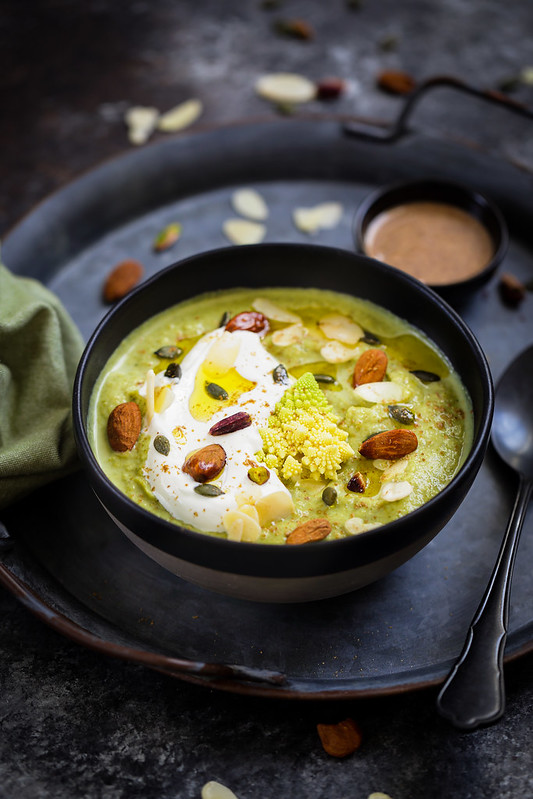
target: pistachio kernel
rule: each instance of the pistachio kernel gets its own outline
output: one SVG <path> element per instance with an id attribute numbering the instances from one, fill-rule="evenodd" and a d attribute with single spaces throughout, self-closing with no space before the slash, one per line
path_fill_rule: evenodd
<path id="1" fill-rule="evenodd" d="M 171 360 L 180 356 L 184 352 L 181 348 L 175 345 L 166 345 L 159 348 L 154 354 L 158 357 L 162 359 L 166 359 Z"/>
<path id="2" fill-rule="evenodd" d="M 274 382 L 278 383 L 282 385 L 288 385 L 289 381 L 288 373 L 286 367 L 282 364 L 278 364 L 274 369 L 272 373 Z"/>
<path id="3" fill-rule="evenodd" d="M 329 506 L 334 505 L 337 499 L 337 493 L 336 489 L 332 486 L 327 486 L 322 493 L 322 499 L 325 504 Z"/>
<path id="4" fill-rule="evenodd" d="M 208 394 L 213 398 L 222 401 L 226 401 L 228 398 L 228 392 L 223 388 L 217 384 L 213 383 L 206 383 L 205 389 Z"/>
<path id="5" fill-rule="evenodd" d="M 174 363 L 170 363 L 164 373 L 165 377 L 171 378 L 180 379 L 182 375 L 182 372 L 180 364 L 176 362 L 172 362 Z"/>
<path id="6" fill-rule="evenodd" d="M 258 485 L 262 485 L 266 483 L 269 479 L 270 473 L 266 467 L 260 466 L 252 467 L 249 469 L 247 474 L 249 479 L 253 482 Z"/>
<path id="7" fill-rule="evenodd" d="M 424 370 L 410 370 L 410 373 L 417 377 L 421 382 L 426 383 L 436 382 L 440 380 L 440 376 L 432 372 Z"/>
<path id="8" fill-rule="evenodd" d="M 415 414 L 410 409 L 405 406 L 399 405 L 389 405 L 388 410 L 389 416 L 394 420 L 402 424 L 407 425 L 412 425 L 415 421 Z"/>
<path id="9" fill-rule="evenodd" d="M 224 494 L 225 492 L 216 485 L 208 484 L 200 484 L 194 487 L 194 491 L 198 494 L 208 497 L 214 497 L 219 496 Z"/>
<path id="10" fill-rule="evenodd" d="M 167 437 L 163 435 L 157 435 L 154 440 L 153 444 L 155 449 L 161 454 L 165 456 L 169 455 L 170 449 L 170 443 Z"/>

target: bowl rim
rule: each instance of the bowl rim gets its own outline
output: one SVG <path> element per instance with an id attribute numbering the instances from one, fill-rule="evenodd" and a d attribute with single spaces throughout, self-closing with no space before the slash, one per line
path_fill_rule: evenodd
<path id="1" fill-rule="evenodd" d="M 377 188 L 368 194 L 359 205 L 354 214 L 352 226 L 353 237 L 356 249 L 359 253 L 371 257 L 366 252 L 365 247 L 366 225 L 380 213 L 398 206 L 422 200 L 438 201 L 436 197 L 427 197 L 428 192 L 452 192 L 469 200 L 472 205 L 478 207 L 484 214 L 488 213 L 492 218 L 497 235 L 481 220 L 478 220 L 488 232 L 494 245 L 494 252 L 489 262 L 481 269 L 471 276 L 464 279 L 441 284 L 425 284 L 436 292 L 449 290 L 467 292 L 478 287 L 489 279 L 506 255 L 509 244 L 508 226 L 502 212 L 494 202 L 481 192 L 459 181 L 446 180 L 438 178 L 420 178 L 422 179 L 396 181 Z M 442 202 L 462 208 L 459 204 L 443 198 Z M 402 200 L 401 194 L 411 192 L 415 195 Z"/>
<path id="2" fill-rule="evenodd" d="M 175 555 L 171 548 L 160 546 L 157 542 L 161 536 L 148 534 L 147 528 L 155 526 L 161 530 L 163 538 L 185 539 L 196 551 L 211 552 L 210 562 L 234 562 L 234 573 L 253 574 L 249 567 L 245 567 L 238 561 L 258 556 L 262 565 L 261 574 L 268 570 L 268 563 L 276 564 L 276 577 L 292 577 L 300 573 L 300 564 L 303 552 L 309 552 L 309 547 L 289 547 L 253 542 L 236 542 L 192 530 L 178 523 L 170 522 L 143 508 L 127 497 L 107 476 L 97 460 L 89 441 L 82 405 L 82 393 L 85 371 L 95 347 L 111 321 L 121 314 L 145 292 L 171 272 L 189 267 L 200 260 L 216 258 L 223 252 L 234 250 L 250 254 L 259 249 L 272 252 L 313 250 L 325 255 L 361 260 L 407 284 L 439 307 L 466 340 L 478 365 L 483 398 L 483 409 L 471 448 L 461 466 L 448 484 L 435 496 L 404 516 L 357 535 L 330 541 L 322 541 L 312 551 L 324 553 L 322 574 L 337 572 L 337 568 L 328 570 L 327 555 L 334 551 L 341 554 L 367 543 L 391 540 L 397 535 L 398 529 L 432 512 L 433 508 L 443 503 L 463 480 L 470 486 L 481 464 L 489 438 L 494 404 L 494 391 L 491 373 L 485 354 L 473 333 L 456 311 L 432 289 L 410 275 L 364 254 L 341 248 L 309 243 L 290 243 L 280 242 L 220 247 L 193 254 L 175 262 L 162 269 L 136 287 L 108 311 L 100 321 L 87 342 L 79 362 L 74 380 L 72 408 L 74 435 L 82 463 L 89 472 L 89 482 L 97 484 L 107 496 L 146 523 L 143 530 L 134 532 L 147 543 L 170 555 Z M 179 304 L 179 300 L 169 303 L 167 307 Z M 204 556 L 197 561 L 190 561 L 203 564 Z M 351 291 L 339 292 L 354 295 Z"/>

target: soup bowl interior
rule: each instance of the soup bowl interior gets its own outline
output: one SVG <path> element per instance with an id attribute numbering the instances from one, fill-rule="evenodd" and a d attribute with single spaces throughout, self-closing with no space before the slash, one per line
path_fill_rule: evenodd
<path id="1" fill-rule="evenodd" d="M 429 542 L 450 519 L 466 495 L 480 467 L 488 440 L 493 408 L 492 382 L 486 360 L 475 338 L 457 314 L 434 292 L 404 273 L 372 259 L 346 251 L 313 245 L 267 244 L 225 248 L 190 257 L 163 270 L 122 300 L 102 321 L 91 338 L 80 361 L 74 387 L 73 408 L 75 435 L 81 460 L 94 491 L 116 524 L 144 553 L 175 574 L 205 588 L 242 599 L 271 602 L 293 602 L 314 600 L 346 593 L 374 581 L 401 565 Z M 471 397 L 474 414 L 474 438 L 472 448 L 458 473 L 438 495 L 406 516 L 373 530 L 344 539 L 290 547 L 230 541 L 202 534 L 168 522 L 137 506 L 112 484 L 98 464 L 88 438 L 87 421 L 92 388 L 111 354 L 128 334 L 147 319 L 173 305 L 205 292 L 237 287 L 259 288 L 268 286 L 309 287 L 333 290 L 367 299 L 391 311 L 424 332 L 450 360 Z"/>

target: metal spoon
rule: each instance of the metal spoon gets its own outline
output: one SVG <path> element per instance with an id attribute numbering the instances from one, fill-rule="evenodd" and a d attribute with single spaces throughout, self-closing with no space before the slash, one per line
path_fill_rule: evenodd
<path id="1" fill-rule="evenodd" d="M 507 634 L 510 586 L 519 538 L 533 484 L 533 346 L 530 346 L 513 361 L 500 380 L 496 391 L 492 443 L 500 457 L 519 474 L 519 483 L 517 495 L 497 560 L 485 593 L 471 623 L 463 651 L 440 692 L 437 701 L 438 712 L 459 728 L 467 730 L 496 720 L 503 715 L 505 704 L 505 694 L 503 670 L 503 656 Z"/>

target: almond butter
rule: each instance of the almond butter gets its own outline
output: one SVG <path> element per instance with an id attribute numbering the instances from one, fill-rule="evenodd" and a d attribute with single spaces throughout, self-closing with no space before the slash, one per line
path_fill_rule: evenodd
<path id="1" fill-rule="evenodd" d="M 204 447 L 191 454 L 186 460 L 182 468 L 183 472 L 187 473 L 197 482 L 204 483 L 215 478 L 224 469 L 226 462 L 226 453 L 222 446 L 216 444 L 212 444 Z"/>
<path id="2" fill-rule="evenodd" d="M 292 545 L 305 543 L 322 540 L 328 536 L 331 531 L 331 524 L 327 519 L 321 518 L 310 520 L 300 525 L 290 532 L 285 543 Z"/>
<path id="3" fill-rule="evenodd" d="M 403 429 L 395 429 L 375 434 L 364 441 L 359 449 L 359 453 L 365 457 L 373 460 L 377 459 L 396 460 L 405 456 L 417 449 L 418 441 L 416 434 L 411 431 Z"/>
<path id="4" fill-rule="evenodd" d="M 109 274 L 104 284 L 103 291 L 103 298 L 106 303 L 112 303 L 117 301 L 126 295 L 140 280 L 144 272 L 144 268 L 140 262 L 131 259 L 127 259 L 117 264 Z"/>
<path id="5" fill-rule="evenodd" d="M 388 363 L 388 359 L 386 354 L 383 350 L 376 348 L 371 348 L 362 353 L 355 366 L 353 376 L 353 384 L 354 388 L 362 384 L 378 382 L 382 381 L 385 376 Z"/>
<path id="6" fill-rule="evenodd" d="M 138 406 L 134 401 L 118 404 L 111 412 L 108 418 L 107 429 L 108 440 L 112 449 L 118 452 L 125 452 L 133 448 L 140 434 L 142 422 L 142 417 L 141 412 Z"/>
<path id="7" fill-rule="evenodd" d="M 328 754 L 334 757 L 342 758 L 351 754 L 361 746 L 362 740 L 362 734 L 360 728 L 352 718 L 348 718 L 343 721 L 333 724 L 317 724 L 317 731 L 324 749 Z"/>

